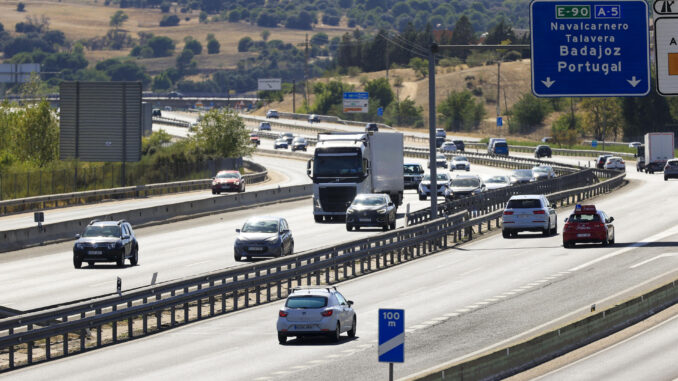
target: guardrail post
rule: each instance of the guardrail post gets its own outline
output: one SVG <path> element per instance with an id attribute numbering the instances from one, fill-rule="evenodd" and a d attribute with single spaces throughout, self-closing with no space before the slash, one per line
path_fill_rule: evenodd
<path id="1" fill-rule="evenodd" d="M 184 311 L 184 319 L 183 323 L 185 324 L 189 322 L 189 306 L 188 302 L 185 302 L 183 307 Z M 183 294 L 187 294 L 188 292 L 188 287 L 185 287 L 183 290 Z M 237 302 L 235 304 L 237 307 Z"/>
<path id="2" fill-rule="evenodd" d="M 51 348 L 50 337 L 47 337 L 45 340 L 45 356 L 46 360 L 50 360 L 51 358 Z"/>
<path id="3" fill-rule="evenodd" d="M 117 343 L 118 339 L 117 334 L 117 321 L 112 322 L 112 333 L 113 343 Z M 67 356 L 68 352 L 67 341 L 67 335 L 68 334 L 64 335 L 64 357 Z M 114 312 L 117 310 L 117 306 L 113 304 L 112 308 L 112 312 Z M 68 319 L 64 318 L 63 322 L 68 321 L 66 320 Z"/>
<path id="4" fill-rule="evenodd" d="M 27 344 L 27 361 L 29 365 L 33 363 L 33 341 L 28 341 Z M 33 329 L 32 323 L 27 326 L 27 330 L 30 331 Z"/>

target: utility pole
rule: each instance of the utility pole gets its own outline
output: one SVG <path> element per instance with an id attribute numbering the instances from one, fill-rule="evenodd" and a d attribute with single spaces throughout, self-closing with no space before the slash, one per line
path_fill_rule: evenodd
<path id="1" fill-rule="evenodd" d="M 292 92 L 293 98 L 293 113 L 296 113 L 296 104 L 295 100 L 296 90 L 296 80 L 293 80 L 293 88 Z"/>
<path id="2" fill-rule="evenodd" d="M 436 129 L 436 113 L 435 90 L 435 54 L 438 50 L 438 45 L 433 41 L 430 46 L 429 57 L 429 140 L 429 157 L 430 177 L 431 181 L 429 186 L 431 197 L 431 213 L 430 215 L 431 221 L 437 217 L 437 179 L 436 156 L 436 137 L 435 133 Z"/>
<path id="3" fill-rule="evenodd" d="M 496 119 L 498 122 L 500 115 L 501 117 L 500 102 L 500 72 L 501 60 L 501 56 L 500 56 L 497 63 L 497 93 L 496 100 L 497 104 L 496 109 L 496 115 L 497 119 Z M 501 128 L 497 122 L 497 126 L 500 137 L 501 135 Z"/>
<path id="4" fill-rule="evenodd" d="M 389 47 L 388 40 L 384 40 L 386 41 L 386 47 L 385 51 L 386 55 L 386 78 L 388 81 L 389 77 L 389 68 L 390 64 L 389 59 Z"/>
<path id="5" fill-rule="evenodd" d="M 308 95 L 308 83 L 309 71 L 308 67 L 309 53 L 309 46 L 308 33 L 306 33 L 305 46 L 305 71 L 304 75 L 305 87 L 304 92 L 305 90 L 305 99 L 307 106 L 309 102 Z"/>

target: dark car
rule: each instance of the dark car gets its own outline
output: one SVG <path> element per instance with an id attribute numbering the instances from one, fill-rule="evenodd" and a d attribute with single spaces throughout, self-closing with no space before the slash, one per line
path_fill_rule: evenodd
<path id="1" fill-rule="evenodd" d="M 82 235 L 76 235 L 76 241 L 73 248 L 73 263 L 75 268 L 81 268 L 82 263 L 87 262 L 91 267 L 96 262 L 116 262 L 118 267 L 123 267 L 127 258 L 133 266 L 138 265 L 138 243 L 131 226 L 126 220 L 114 221 L 105 221 L 93 220 L 85 229 Z"/>
<path id="2" fill-rule="evenodd" d="M 509 154 L 509 148 L 507 143 L 506 142 L 498 141 L 493 144 L 491 153 L 495 155 L 501 155 L 508 156 Z"/>
<path id="3" fill-rule="evenodd" d="M 162 115 L 161 110 L 157 108 L 153 108 L 155 109 L 152 109 L 152 116 L 161 117 Z"/>
<path id="4" fill-rule="evenodd" d="M 436 137 L 435 144 L 436 142 L 436 148 L 440 148 L 442 146 L 445 141 L 445 137 Z"/>
<path id="5" fill-rule="evenodd" d="M 287 141 L 288 145 L 291 145 L 294 139 L 294 135 L 293 134 L 288 132 L 289 133 L 280 133 L 278 137 L 278 139 L 284 139 Z"/>
<path id="6" fill-rule="evenodd" d="M 381 227 L 385 231 L 396 228 L 396 207 L 387 194 L 358 194 L 346 211 L 346 230 L 350 231 L 354 229 L 359 230 L 361 226 Z"/>
<path id="7" fill-rule="evenodd" d="M 177 97 L 178 98 L 184 97 L 183 96 L 183 94 L 177 91 L 173 91 L 168 94 L 168 97 L 173 98 Z"/>
<path id="8" fill-rule="evenodd" d="M 258 129 L 261 131 L 271 131 L 271 127 L 270 123 L 266 122 L 260 122 Z"/>
<path id="9" fill-rule="evenodd" d="M 598 156 L 596 163 L 596 167 L 600 169 L 603 169 L 607 158 L 613 156 L 612 154 L 606 154 Z"/>
<path id="10" fill-rule="evenodd" d="M 547 157 L 550 158 L 552 157 L 552 151 L 550 147 L 545 145 L 540 145 L 535 148 L 535 152 L 534 154 L 535 158 Z"/>
<path id="11" fill-rule="evenodd" d="M 315 114 L 311 114 L 308 119 L 308 122 L 312 124 L 313 123 L 320 123 L 320 118 Z"/>
<path id="12" fill-rule="evenodd" d="M 236 261 L 240 261 L 244 257 L 248 260 L 253 257 L 279 257 L 293 254 L 294 248 L 294 240 L 287 222 L 284 218 L 276 217 L 252 217 L 246 221 L 241 229 L 236 229 L 237 235 L 234 245 L 234 257 Z"/>
<path id="13" fill-rule="evenodd" d="M 246 187 L 245 181 L 239 171 L 233 170 L 227 170 L 223 171 L 219 171 L 216 176 L 212 179 L 212 183 L 211 187 L 212 191 L 212 194 L 219 194 L 223 191 L 229 191 L 244 192 Z"/>
<path id="14" fill-rule="evenodd" d="M 424 173 L 424 169 L 420 164 L 414 163 L 404 163 L 404 188 L 417 188 L 423 177 Z"/>
<path id="15" fill-rule="evenodd" d="M 368 132 L 378 132 L 379 129 L 377 123 L 367 123 L 365 129 Z"/>
<path id="16" fill-rule="evenodd" d="M 268 110 L 266 114 L 266 118 L 272 118 L 277 119 L 279 118 L 279 114 L 277 110 Z"/>
<path id="17" fill-rule="evenodd" d="M 457 148 L 458 151 L 462 151 L 463 152 L 465 148 L 464 142 L 461 140 L 453 140 L 452 142 L 454 143 Z"/>
<path id="18" fill-rule="evenodd" d="M 450 189 L 452 193 L 452 197 L 455 198 L 467 197 L 485 192 L 487 190 L 486 186 L 480 176 L 476 175 L 459 175 L 451 180 L 450 185 Z"/>
<path id="19" fill-rule="evenodd" d="M 283 138 L 279 138 L 274 141 L 274 149 L 287 149 L 289 146 L 287 139 Z"/>
<path id="20" fill-rule="evenodd" d="M 306 139 L 302 137 L 297 137 L 292 141 L 291 150 L 294 151 L 301 150 L 303 151 L 307 151 L 307 148 L 308 144 Z"/>
<path id="21" fill-rule="evenodd" d="M 531 169 L 519 169 L 513 171 L 510 177 L 512 186 L 513 185 L 522 184 L 526 183 L 530 183 L 533 177 L 533 174 Z"/>

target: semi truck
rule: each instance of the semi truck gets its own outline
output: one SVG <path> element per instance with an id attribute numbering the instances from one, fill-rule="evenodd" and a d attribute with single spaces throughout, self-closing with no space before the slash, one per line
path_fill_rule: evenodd
<path id="1" fill-rule="evenodd" d="M 644 169 L 646 173 L 661 172 L 668 160 L 674 158 L 674 148 L 675 150 L 674 136 L 674 132 L 665 132 L 661 133 L 649 133 L 645 134 L 644 147 L 644 154 L 645 158 L 644 163 Z"/>
<path id="2" fill-rule="evenodd" d="M 366 193 L 387 193 L 396 206 L 402 204 L 404 187 L 403 164 L 403 133 L 383 132 L 367 132 L 365 133 L 319 133 L 313 157 L 307 164 L 307 173 L 313 182 L 313 214 L 316 222 L 334 219 L 343 219 L 347 209 L 357 194 Z"/>

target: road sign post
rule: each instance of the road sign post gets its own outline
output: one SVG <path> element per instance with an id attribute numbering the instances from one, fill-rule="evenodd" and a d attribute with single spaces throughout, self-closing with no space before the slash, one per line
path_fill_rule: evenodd
<path id="1" fill-rule="evenodd" d="M 532 91 L 536 96 L 545 97 L 633 96 L 644 96 L 650 91 L 648 4 L 643 0 L 595 1 L 549 0 L 534 0 L 530 6 L 530 16 L 532 47 Z"/>
<path id="2" fill-rule="evenodd" d="M 379 323 L 378 358 L 379 362 L 389 362 L 389 380 L 393 381 L 393 363 L 397 362 L 400 363 L 404 362 L 404 348 L 405 334 L 404 329 L 405 325 L 404 320 L 405 313 L 403 309 L 379 309 Z"/>

